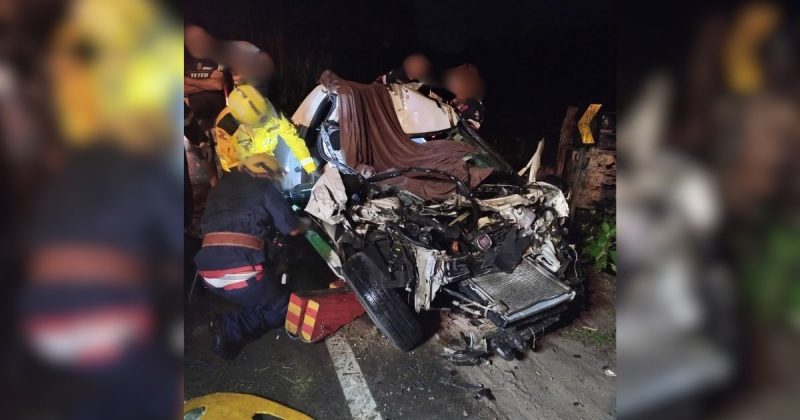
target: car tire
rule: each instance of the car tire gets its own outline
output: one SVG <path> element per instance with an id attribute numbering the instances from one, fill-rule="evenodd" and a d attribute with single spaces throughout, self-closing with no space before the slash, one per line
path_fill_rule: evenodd
<path id="1" fill-rule="evenodd" d="M 343 265 L 343 271 L 347 282 L 354 292 L 373 322 L 378 328 L 390 341 L 393 345 L 401 350 L 406 351 L 413 349 L 422 338 L 422 329 L 415 315 L 396 290 L 383 287 L 381 284 L 386 275 L 371 258 L 363 252 L 359 252 L 348 259 Z"/>

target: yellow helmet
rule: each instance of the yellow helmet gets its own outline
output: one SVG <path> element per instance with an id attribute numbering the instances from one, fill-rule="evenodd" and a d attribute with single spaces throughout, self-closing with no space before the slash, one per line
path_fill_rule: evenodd
<path id="1" fill-rule="evenodd" d="M 160 5 L 151 0 L 134 0 L 122 2 L 109 2 L 105 0 L 78 0 L 71 3 L 63 21 L 56 28 L 49 53 L 49 68 L 52 79 L 54 105 L 62 133 L 71 146 L 85 146 L 97 141 L 112 141 L 127 148 L 161 150 L 165 143 L 174 139 L 175 121 L 168 117 L 173 113 L 182 88 L 182 60 L 180 56 L 182 40 L 178 27 L 163 12 Z"/>
<path id="2" fill-rule="evenodd" d="M 247 85 L 243 85 L 234 89 L 229 96 L 228 104 L 232 114 L 239 122 L 252 127 L 261 127 L 275 115 L 271 105 L 253 86 Z"/>

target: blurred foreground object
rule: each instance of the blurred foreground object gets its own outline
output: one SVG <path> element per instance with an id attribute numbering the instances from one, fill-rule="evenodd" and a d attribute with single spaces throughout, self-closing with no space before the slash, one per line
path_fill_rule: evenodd
<path id="1" fill-rule="evenodd" d="M 733 362 L 726 342 L 718 340 L 709 333 L 724 323 L 733 322 L 728 296 L 732 293 L 732 286 L 717 263 L 705 260 L 702 250 L 708 246 L 719 220 L 713 185 L 706 172 L 661 146 L 658 129 L 663 126 L 665 105 L 669 99 L 669 86 L 664 79 L 654 79 L 637 105 L 635 113 L 621 124 L 619 146 L 626 163 L 619 172 L 617 201 L 619 266 L 620 280 L 618 300 L 617 337 L 619 372 L 617 407 L 620 417 L 645 412 L 668 401 L 676 401 L 717 388 L 733 377 Z"/>
<path id="2" fill-rule="evenodd" d="M 163 147 L 171 142 L 175 144 L 176 127 L 175 120 L 181 113 L 180 102 L 182 95 L 182 57 L 175 53 L 182 51 L 180 33 L 155 6 L 151 0 L 135 0 L 119 3 L 100 0 L 80 0 L 73 3 L 64 22 L 57 28 L 50 55 L 50 68 L 54 89 L 55 108 L 66 140 L 77 147 L 92 142 L 114 142 L 132 151 L 165 152 Z"/>
<path id="3" fill-rule="evenodd" d="M 800 132 L 800 68 L 797 55 L 800 45 L 798 22 L 774 2 L 747 2 L 733 10 L 709 7 L 704 15 L 685 20 L 698 24 L 688 30 L 685 45 L 647 45 L 651 51 L 674 51 L 686 56 L 658 57 L 655 61 L 675 60 L 658 68 L 641 68 L 641 82 L 620 121 L 620 162 L 618 200 L 619 265 L 618 328 L 618 415 L 623 418 L 695 418 L 710 414 L 720 418 L 797 418 L 799 385 L 798 372 L 800 289 L 796 274 L 800 257 L 800 231 L 797 218 Z M 697 10 L 688 6 L 677 15 Z M 641 67 L 641 56 L 631 65 Z"/>
<path id="4" fill-rule="evenodd" d="M 107 419 L 174 418 L 180 410 L 180 348 L 175 348 L 167 322 L 180 321 L 180 267 L 183 250 L 182 222 L 181 151 L 182 46 L 180 28 L 157 3 L 147 0 L 112 2 L 100 0 L 77 0 L 67 4 L 62 18 L 54 24 L 52 41 L 42 54 L 46 59 L 46 79 L 38 82 L 49 87 L 58 132 L 47 140 L 50 146 L 49 180 L 30 190 L 36 201 L 25 239 L 26 271 L 15 305 L 19 312 L 19 328 L 30 353 L 11 379 L 27 398 L 16 401 L 21 418 Z M 31 115 L 43 124 L 49 115 Z M 55 396 L 44 401 L 42 395 Z"/>
<path id="5" fill-rule="evenodd" d="M 781 19 L 781 12 L 774 4 L 767 2 L 753 2 L 738 14 L 735 18 L 723 52 L 723 58 L 726 71 L 725 76 L 728 87 L 735 93 L 748 94 L 753 93 L 763 87 L 764 80 L 761 58 L 762 48 L 764 43 L 770 35 L 774 33 Z"/>

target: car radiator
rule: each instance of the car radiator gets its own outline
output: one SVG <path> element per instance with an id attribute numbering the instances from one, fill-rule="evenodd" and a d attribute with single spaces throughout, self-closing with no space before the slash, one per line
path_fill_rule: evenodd
<path id="1" fill-rule="evenodd" d="M 482 275 L 465 281 L 466 286 L 487 303 L 503 319 L 504 323 L 510 323 L 518 321 L 553 307 L 563 302 L 571 300 L 575 297 L 575 292 L 568 286 L 559 280 L 530 256 L 523 259 L 512 273 L 494 272 Z"/>

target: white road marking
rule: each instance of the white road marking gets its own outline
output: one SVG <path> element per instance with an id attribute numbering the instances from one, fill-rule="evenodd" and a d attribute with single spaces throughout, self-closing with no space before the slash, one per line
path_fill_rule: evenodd
<path id="1" fill-rule="evenodd" d="M 372 396 L 353 352 L 343 335 L 339 334 L 332 334 L 325 341 L 352 417 L 357 420 L 367 419 L 372 420 L 382 420 L 375 401 Z"/>

